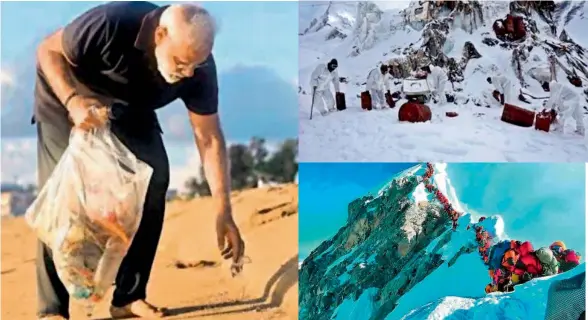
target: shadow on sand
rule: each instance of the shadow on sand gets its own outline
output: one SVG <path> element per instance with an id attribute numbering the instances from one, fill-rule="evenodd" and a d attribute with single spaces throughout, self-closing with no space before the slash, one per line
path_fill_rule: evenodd
<path id="1" fill-rule="evenodd" d="M 240 301 L 235 301 L 211 304 L 182 307 L 167 310 L 166 316 L 177 316 L 198 311 L 231 307 L 243 306 L 243 308 L 227 311 L 211 312 L 204 314 L 194 315 L 190 315 L 189 318 L 250 312 L 264 310 L 277 307 L 282 304 L 284 296 L 289 289 L 297 283 L 298 279 L 298 255 L 291 258 L 276 271 L 270 278 L 266 284 L 264 290 L 263 295 L 259 298 Z"/>
<path id="2" fill-rule="evenodd" d="M 297 283 L 298 279 L 298 255 L 291 258 L 276 271 L 268 281 L 265 286 L 263 295 L 259 298 L 240 301 L 234 301 L 211 304 L 190 306 L 168 309 L 165 311 L 166 317 L 176 316 L 176 319 L 190 319 L 200 317 L 228 314 L 234 314 L 258 311 L 262 311 L 268 309 L 278 307 L 282 304 L 284 296 L 289 289 Z M 205 314 L 193 315 L 187 315 L 187 314 L 199 311 L 232 307 L 238 306 L 243 306 L 243 308 L 228 311 L 210 312 Z M 109 320 L 109 318 L 98 319 L 99 320 Z"/>

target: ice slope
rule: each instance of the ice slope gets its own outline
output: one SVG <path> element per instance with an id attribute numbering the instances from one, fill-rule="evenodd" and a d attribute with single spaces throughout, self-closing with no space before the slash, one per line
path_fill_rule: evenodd
<path id="1" fill-rule="evenodd" d="M 401 55 L 403 49 L 412 44 L 420 45 L 421 32 L 402 24 L 402 15 L 396 10 L 386 11 L 378 27 L 382 32 L 380 41 L 372 48 L 355 57 L 350 56 L 353 46 L 353 38 L 325 40 L 318 32 L 300 36 L 299 65 L 300 90 L 299 95 L 299 116 L 300 154 L 302 161 L 453 161 L 562 162 L 585 161 L 588 157 L 587 139 L 574 134 L 573 122 L 567 124 L 566 133 L 546 133 L 527 128 L 516 127 L 500 121 L 502 107 L 487 108 L 475 106 L 472 99 L 466 104 L 431 105 L 433 113 L 432 122 L 419 124 L 399 123 L 397 116 L 398 108 L 368 112 L 361 110 L 358 96 L 363 89 L 366 76 L 379 63 Z M 471 60 L 464 72 L 465 80 L 454 87 L 464 90 L 456 94 L 459 101 L 465 101 L 466 97 L 481 98 L 483 92 L 491 92 L 492 88 L 484 79 L 496 71 L 506 73 L 514 83 L 519 83 L 510 64 L 512 51 L 482 44 L 481 40 L 491 33 L 491 22 L 507 14 L 508 2 L 485 4 L 491 8 L 485 11 L 487 25 L 470 34 L 460 29 L 452 30 L 445 53 L 450 57 L 460 57 L 465 41 L 472 42 L 483 58 Z M 339 59 L 339 75 L 348 79 L 348 84 L 341 84 L 341 90 L 346 93 L 347 110 L 321 117 L 315 109 L 313 119 L 309 120 L 311 103 L 310 74 L 318 63 L 323 63 L 332 58 Z M 582 31 L 588 25 L 588 21 L 583 17 L 588 6 L 584 5 L 578 8 L 565 28 L 570 36 L 582 44 L 586 37 Z M 532 51 L 529 62 L 522 68 L 525 75 L 530 69 L 547 62 L 546 54 L 540 49 Z M 536 81 L 527 81 L 531 86 L 525 90 L 536 96 L 545 96 Z M 536 100 L 526 108 L 540 109 L 542 101 Z M 546 24 L 536 16 L 536 22 L 540 30 L 545 30 Z M 444 115 L 448 111 L 458 112 L 459 116 L 455 118 L 448 118 Z M 543 31 L 541 37 L 552 37 Z M 557 79 L 566 79 L 560 72 Z"/>
<path id="2" fill-rule="evenodd" d="M 336 310 L 334 316 L 333 320 L 365 319 L 366 315 L 371 315 L 375 310 L 374 306 L 372 302 L 376 295 L 378 290 L 377 288 L 369 288 L 364 291 L 359 297 L 356 301 L 349 299 L 345 299 L 341 304 Z"/>
<path id="3" fill-rule="evenodd" d="M 452 302 L 451 297 L 459 297 L 454 304 L 461 303 L 475 297 L 481 297 L 485 295 L 484 288 L 490 281 L 487 268 L 483 263 L 477 251 L 467 254 L 463 254 L 450 266 L 445 262 L 409 291 L 398 300 L 396 308 L 384 320 L 404 319 L 403 316 L 412 313 L 420 315 L 427 311 L 426 307 L 445 299 Z M 468 223 L 473 222 L 470 214 L 465 214 L 460 218 L 457 230 L 453 232 L 449 230 L 436 239 L 444 238 L 447 232 L 451 232 L 451 241 L 434 252 L 437 241 L 433 241 L 425 250 L 429 253 L 438 253 L 442 255 L 444 260 L 449 261 L 464 247 L 475 242 L 475 235 L 472 229 L 466 230 Z M 374 310 L 375 300 L 367 298 L 373 294 L 363 293 L 356 301 L 346 299 L 338 308 L 344 311 L 337 312 L 336 320 L 361 320 L 370 319 Z M 498 240 L 508 239 L 502 228 L 504 224 L 500 215 L 489 218 L 481 224 Z M 405 318 L 408 319 L 444 319 L 443 317 L 431 318 L 425 317 L 421 318 Z M 458 199 L 452 199 L 448 196 L 452 204 L 458 204 Z M 431 313 L 437 309 L 431 308 Z M 462 308 L 469 306 L 465 303 Z M 417 310 L 422 307 L 425 311 Z M 435 178 L 437 186 L 439 181 Z M 526 319 L 536 319 L 534 318 L 522 318 Z"/>
<path id="4" fill-rule="evenodd" d="M 475 243 L 475 233 L 472 228 L 468 228 L 468 224 L 475 222 L 471 214 L 466 213 L 459 219 L 456 231 L 448 230 L 430 243 L 424 250 L 430 254 L 436 253 L 441 255 L 444 262 L 424 279 L 401 296 L 392 312 L 387 315 L 384 320 L 405 319 L 410 320 L 455 319 L 516 319 L 520 320 L 543 319 L 545 311 L 549 286 L 556 280 L 566 279 L 585 271 L 585 264 L 581 265 L 569 272 L 551 277 L 540 278 L 516 287 L 513 293 L 498 293 L 486 295 L 483 290 L 490 281 L 487 269 L 476 250 L 470 253 L 464 253 L 463 248 L 472 247 Z M 378 288 L 367 288 L 355 299 L 348 297 L 337 307 L 331 319 L 338 320 L 364 320 L 373 317 L 382 301 L 377 301 Z M 456 195 L 446 171 L 446 164 L 434 164 L 435 172 L 431 182 L 443 193 L 457 210 L 463 211 L 463 207 Z M 491 234 L 495 242 L 509 239 L 504 229 L 504 222 L 501 216 L 492 216 L 478 224 Z M 422 192 L 422 181 L 408 197 L 415 202 L 431 200 L 431 196 Z M 395 178 L 413 175 L 421 175 L 425 169 L 425 165 L 418 165 L 399 174 Z M 354 268 L 357 262 L 343 256 L 332 264 L 347 263 L 347 269 Z M 448 236 L 452 239 L 442 247 L 438 246 L 439 240 Z M 385 185 L 375 197 L 381 196 L 389 185 Z M 358 250 L 356 246 L 347 256 Z M 341 284 L 348 280 L 340 277 Z"/>
<path id="5" fill-rule="evenodd" d="M 550 277 L 536 279 L 516 287 L 516 291 L 509 293 L 496 293 L 477 298 L 472 298 L 448 296 L 422 306 L 409 312 L 400 318 L 390 315 L 385 319 L 420 320 L 445 319 L 449 320 L 466 319 L 478 320 L 495 319 L 516 320 L 527 319 L 545 319 L 547 296 L 551 284 L 560 280 L 567 279 L 586 271 L 584 262 L 577 267 L 565 273 Z"/>
<path id="6" fill-rule="evenodd" d="M 490 281 L 487 269 L 476 250 L 472 253 L 462 255 L 450 267 L 447 262 L 439 267 L 422 281 L 401 297 L 398 302 L 398 306 L 388 316 L 386 320 L 400 319 L 404 315 L 417 308 L 446 297 L 477 297 L 485 295 L 484 288 Z M 431 253 L 441 253 L 446 262 L 456 255 L 460 249 L 475 242 L 475 234 L 472 229 L 466 231 L 468 223 L 474 222 L 470 214 L 466 214 L 459 219 L 457 231 L 447 231 L 452 233 L 450 242 L 436 252 L 431 250 L 436 243 L 432 243 L 426 250 Z M 496 241 L 508 239 L 503 229 L 504 224 L 500 215 L 488 218 L 480 224 L 493 235 Z"/>
<path id="7" fill-rule="evenodd" d="M 468 297 L 481 295 L 484 291 L 484 287 L 489 281 L 488 273 L 478 254 L 474 253 L 463 255 L 450 267 L 445 263 L 439 267 L 412 289 L 403 295 L 398 302 L 398 306 L 386 319 L 397 319 L 414 309 L 449 295 Z M 466 213 L 460 218 L 458 229 L 454 231 L 448 230 L 442 234 L 425 249 L 429 254 L 436 253 L 441 254 L 443 260 L 450 261 L 464 247 L 471 245 L 475 240 L 473 229 L 466 230 L 468 224 L 473 222 L 472 216 Z M 347 297 L 337 308 L 333 320 L 370 319 L 376 308 L 374 297 L 378 291 L 377 287 L 365 290 L 356 300 Z M 457 196 L 446 171 L 447 165 L 442 163 L 433 164 L 435 172 L 430 182 L 438 188 L 448 199 L 452 206 L 459 211 L 464 210 Z M 503 230 L 504 224 L 501 217 L 497 216 L 486 219 L 481 225 L 493 235 L 497 241 L 508 238 Z M 408 198 L 415 203 L 426 201 L 432 201 L 433 195 L 424 193 L 424 183 L 420 182 Z M 421 164 L 397 174 L 393 179 L 416 175 L 420 176 L 425 172 L 426 166 Z M 336 260 L 327 270 L 333 269 L 333 264 L 348 263 L 347 269 L 354 267 L 357 261 L 349 261 L 345 259 L 359 249 L 355 247 L 346 255 Z M 439 239 L 446 237 L 450 233 L 451 241 L 444 246 L 436 248 Z M 375 197 L 381 197 L 392 184 L 388 184 L 381 189 Z M 438 286 L 443 286 L 443 290 L 439 290 Z M 464 281 L 465 274 L 468 279 Z"/>

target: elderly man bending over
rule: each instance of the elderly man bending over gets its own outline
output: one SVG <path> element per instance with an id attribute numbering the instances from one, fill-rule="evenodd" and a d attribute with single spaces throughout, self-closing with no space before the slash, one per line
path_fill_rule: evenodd
<path id="1" fill-rule="evenodd" d="M 163 315 L 163 311 L 146 302 L 146 289 L 163 225 L 165 206 L 165 197 L 169 182 L 169 164 L 155 110 L 179 98 L 185 103 L 195 139 L 205 168 L 206 177 L 216 204 L 218 244 L 223 251 L 227 239 L 227 257 L 232 256 L 236 273 L 240 270 L 244 244 L 233 219 L 229 198 L 230 189 L 225 140 L 219 123 L 217 75 L 212 50 L 215 34 L 213 19 L 204 8 L 190 4 L 183 4 L 159 7 L 149 2 L 111 2 L 96 7 L 84 13 L 68 25 L 46 38 L 39 46 L 33 122 L 37 124 L 39 188 L 45 183 L 68 145 L 68 137 L 73 126 L 85 129 L 103 126 L 107 120 L 92 111 L 96 108 L 106 108 L 111 118 L 111 129 L 134 154 L 154 169 L 148 189 L 142 220 L 135 238 L 119 270 L 110 311 L 113 317 L 137 316 L 143 318 L 156 318 Z M 38 316 L 43 319 L 69 319 L 69 296 L 55 270 L 50 249 L 39 241 L 36 264 L 38 297 Z"/>

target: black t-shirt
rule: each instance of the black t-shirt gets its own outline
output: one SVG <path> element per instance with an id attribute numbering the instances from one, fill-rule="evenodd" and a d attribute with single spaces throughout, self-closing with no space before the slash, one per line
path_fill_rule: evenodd
<path id="1" fill-rule="evenodd" d="M 65 56 L 73 65 L 72 69 L 78 92 L 85 94 L 96 94 L 110 98 L 124 106 L 122 115 L 119 120 L 126 126 L 137 127 L 153 127 L 157 122 L 154 110 L 163 107 L 178 98 L 182 99 L 188 109 L 200 115 L 216 114 L 218 107 L 218 89 L 216 67 L 212 54 L 202 65 L 198 66 L 192 77 L 184 79 L 174 84 L 167 84 L 157 70 L 154 55 L 154 31 L 158 24 L 160 16 L 167 6 L 160 7 L 148 2 L 131 1 L 127 2 L 112 2 L 98 6 L 84 13 L 63 29 L 63 45 Z M 70 124 L 65 107 L 55 95 L 41 69 L 37 65 L 37 76 L 35 88 L 35 121 L 61 125 Z"/>

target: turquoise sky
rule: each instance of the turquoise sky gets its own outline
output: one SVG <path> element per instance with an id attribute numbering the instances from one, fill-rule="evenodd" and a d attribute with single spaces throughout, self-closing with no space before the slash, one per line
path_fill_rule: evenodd
<path id="1" fill-rule="evenodd" d="M 504 217 L 507 234 L 512 238 L 531 241 L 535 247 L 547 246 L 555 240 L 561 240 L 584 255 L 585 247 L 585 164 L 518 164 L 502 163 L 500 164 L 449 164 L 447 171 L 459 199 L 471 213 L 488 215 L 499 214 Z M 299 226 L 300 258 L 304 259 L 318 244 L 334 235 L 340 227 L 344 225 L 347 217 L 347 204 L 354 199 L 384 184 L 391 176 L 414 164 L 340 163 L 301 163 L 300 168 L 300 215 Z"/>
<path id="2" fill-rule="evenodd" d="M 298 4 L 294 2 L 201 2 L 219 22 L 219 29 L 213 50 L 219 77 L 219 112 L 225 136 L 230 143 L 246 142 L 253 136 L 263 137 L 274 147 L 285 139 L 296 137 L 298 130 L 298 105 L 296 93 L 298 70 Z M 42 39 L 56 30 L 66 25 L 82 13 L 104 2 L 70 1 L 13 1 L 9 2 L 1 1 L 0 6 L 1 45 L 0 71 L 14 80 L 7 91 L 15 94 L 3 94 L 1 116 L 3 179 L 12 180 L 14 176 L 31 183 L 35 180 L 36 153 L 34 148 L 25 149 L 20 146 L 30 145 L 20 140 L 36 138 L 36 130 L 30 123 L 32 112 L 35 69 L 35 49 Z M 174 188 L 180 186 L 188 176 L 198 173 L 199 163 L 192 133 L 183 103 L 177 101 L 157 111 L 164 133 L 163 138 L 167 146 L 172 172 L 172 184 Z M 158 6 L 174 2 L 154 1 Z M 5 152 L 9 149 L 18 149 L 17 152 Z M 180 171 L 187 174 L 173 174 Z"/>
<path id="3" fill-rule="evenodd" d="M 413 164 L 393 163 L 300 163 L 299 168 L 299 229 L 300 259 L 305 258 L 316 246 L 336 233 L 340 227 L 345 224 L 347 217 L 347 209 L 348 203 L 374 189 L 385 184 L 392 177 L 397 173 L 413 166 Z"/>

